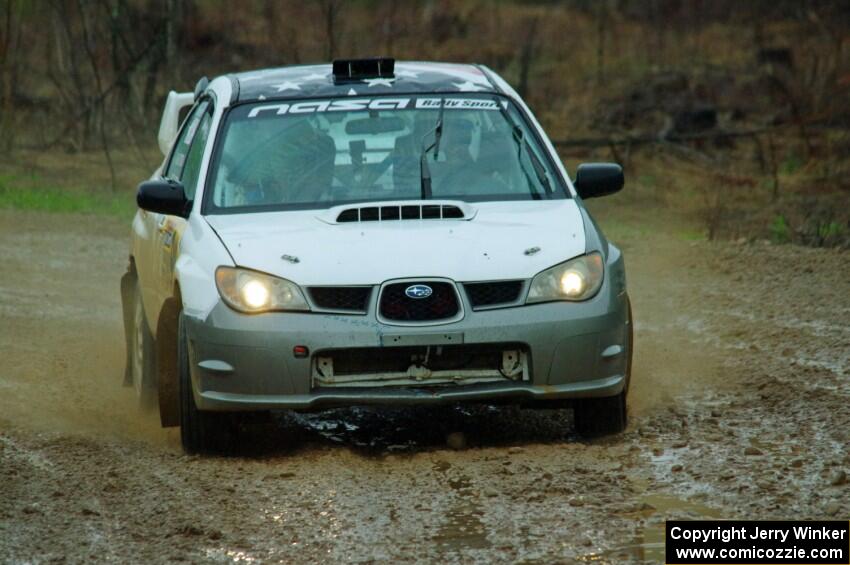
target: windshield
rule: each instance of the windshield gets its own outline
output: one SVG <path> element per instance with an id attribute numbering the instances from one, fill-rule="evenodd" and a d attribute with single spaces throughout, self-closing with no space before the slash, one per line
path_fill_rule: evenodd
<path id="1" fill-rule="evenodd" d="M 207 190 L 207 213 L 218 213 L 323 208 L 357 202 L 430 199 L 450 199 L 466 201 L 556 199 L 566 198 L 566 191 L 520 112 L 505 97 L 468 96 L 427 96 L 336 99 L 247 104 L 238 106 L 229 112 L 212 167 L 211 190 Z"/>

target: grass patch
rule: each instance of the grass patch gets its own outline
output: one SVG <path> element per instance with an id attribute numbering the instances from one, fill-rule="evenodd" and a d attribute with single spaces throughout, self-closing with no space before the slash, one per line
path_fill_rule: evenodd
<path id="1" fill-rule="evenodd" d="M 626 242 L 644 239 L 650 232 L 646 227 L 638 225 L 627 220 L 611 221 L 607 222 L 603 220 L 600 225 L 604 234 L 609 241 L 616 242 Z"/>
<path id="2" fill-rule="evenodd" d="M 112 216 L 130 219 L 135 212 L 136 205 L 133 197 L 129 194 L 95 193 L 78 190 L 62 189 L 36 186 L 30 187 L 16 186 L 15 179 L 7 177 L 0 177 L 0 208 L 8 209 L 29 210 L 53 213 L 80 213 Z"/>
<path id="3" fill-rule="evenodd" d="M 656 184 L 657 180 L 655 176 L 651 174 L 640 174 L 637 180 L 637 184 L 644 187 L 651 188 Z"/>
<path id="4" fill-rule="evenodd" d="M 844 231 L 843 227 L 839 223 L 832 221 L 827 223 L 820 225 L 818 229 L 819 235 L 823 239 L 840 236 Z"/>
<path id="5" fill-rule="evenodd" d="M 780 173 L 784 175 L 792 175 L 803 167 L 804 163 L 802 158 L 796 154 L 792 153 L 781 163 L 780 168 Z"/>
<path id="6" fill-rule="evenodd" d="M 702 231 L 687 230 L 680 232 L 680 237 L 685 241 L 693 242 L 696 241 L 706 241 L 708 236 Z"/>
<path id="7" fill-rule="evenodd" d="M 790 227 L 784 215 L 776 215 L 770 224 L 769 228 L 772 240 L 776 243 L 788 243 L 791 239 L 791 232 Z"/>

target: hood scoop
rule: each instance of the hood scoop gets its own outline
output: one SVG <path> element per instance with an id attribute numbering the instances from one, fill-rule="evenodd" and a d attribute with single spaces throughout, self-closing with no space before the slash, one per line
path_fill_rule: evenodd
<path id="1" fill-rule="evenodd" d="M 332 224 L 397 221 L 408 220 L 471 220 L 475 215 L 476 210 L 463 202 L 453 202 L 425 201 L 420 203 L 404 202 L 390 202 L 373 205 L 351 206 L 339 206 L 331 208 L 319 216 L 322 221 Z"/>

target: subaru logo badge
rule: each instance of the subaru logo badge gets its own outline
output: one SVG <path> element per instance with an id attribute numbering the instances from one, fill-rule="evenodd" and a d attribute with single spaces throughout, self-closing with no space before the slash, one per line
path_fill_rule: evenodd
<path id="1" fill-rule="evenodd" d="M 423 299 L 428 297 L 432 295 L 433 291 L 431 287 L 423 284 L 416 284 L 410 286 L 405 289 L 405 295 L 410 298 L 415 299 Z"/>

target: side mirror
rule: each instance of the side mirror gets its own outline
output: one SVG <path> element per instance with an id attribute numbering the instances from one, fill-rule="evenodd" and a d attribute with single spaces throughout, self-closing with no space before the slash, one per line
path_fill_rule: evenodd
<path id="1" fill-rule="evenodd" d="M 624 176 L 621 166 L 615 163 L 586 163 L 578 166 L 574 183 L 575 188 L 581 198 L 585 199 L 603 196 L 615 193 L 621 190 L 624 184 Z"/>
<path id="2" fill-rule="evenodd" d="M 187 218 L 191 208 L 191 201 L 187 200 L 183 185 L 178 181 L 167 179 L 145 181 L 138 186 L 137 203 L 140 208 L 152 212 L 168 215 L 172 215 Z"/>

